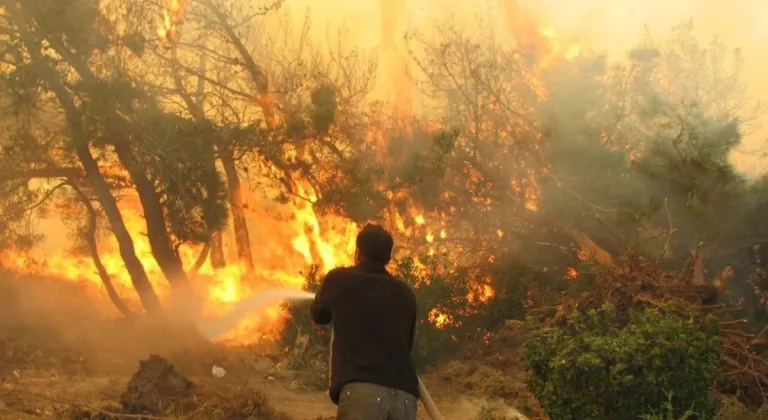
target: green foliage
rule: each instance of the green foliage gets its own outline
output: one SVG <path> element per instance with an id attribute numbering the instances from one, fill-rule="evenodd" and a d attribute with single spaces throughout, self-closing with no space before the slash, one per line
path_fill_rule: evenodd
<path id="1" fill-rule="evenodd" d="M 98 1 L 90 0 L 30 0 L 19 3 L 25 11 L 36 18 L 37 24 L 51 33 L 58 34 L 78 53 L 89 53 L 92 49 L 103 47 L 106 43 L 107 38 L 106 31 L 99 25 L 101 17 Z"/>
<path id="2" fill-rule="evenodd" d="M 564 328 L 544 328 L 532 320 L 530 324 L 531 338 L 525 347 L 524 361 L 533 375 L 527 385 L 553 420 L 576 419 L 640 418 L 644 415 L 666 408 L 667 414 L 677 418 L 694 409 L 691 419 L 713 419 L 719 407 L 711 391 L 719 373 L 721 341 L 717 322 L 711 317 L 698 322 L 698 314 L 692 313 L 681 315 L 672 308 L 631 312 L 626 323 L 613 307 L 607 305 L 598 310 L 592 310 L 585 314 L 574 312 Z"/>
<path id="3" fill-rule="evenodd" d="M 14 248 L 22 250 L 29 249 L 40 241 L 43 237 L 35 232 L 27 213 L 43 199 L 45 192 L 40 189 L 35 190 L 30 188 L 26 182 L 9 182 L 0 184 L 0 197 L 4 198 L 0 202 L 0 250 Z"/>
<path id="4" fill-rule="evenodd" d="M 697 417 L 693 408 L 690 408 L 681 413 L 675 409 L 672 397 L 673 393 L 668 393 L 668 399 L 664 404 L 660 410 L 651 410 L 651 414 L 644 414 L 640 416 L 640 420 L 689 420 Z"/>
<path id="5" fill-rule="evenodd" d="M 202 243 L 207 241 L 211 231 L 219 229 L 226 225 L 228 215 L 226 183 L 214 164 L 216 158 L 213 140 L 222 134 L 213 127 L 199 124 L 194 121 L 160 113 L 155 115 L 150 115 L 146 122 L 146 135 L 143 139 L 144 148 L 138 148 L 145 165 L 147 172 L 156 182 L 165 211 L 168 228 L 178 243 Z M 150 153 L 140 152 L 148 149 Z"/>

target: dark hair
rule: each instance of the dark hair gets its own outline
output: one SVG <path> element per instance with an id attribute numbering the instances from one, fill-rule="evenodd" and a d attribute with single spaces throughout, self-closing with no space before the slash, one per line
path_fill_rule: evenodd
<path id="1" fill-rule="evenodd" d="M 365 225 L 356 238 L 356 246 L 362 260 L 374 262 L 386 265 L 390 262 L 394 241 L 392 235 L 385 229 L 379 225 L 369 223 Z"/>

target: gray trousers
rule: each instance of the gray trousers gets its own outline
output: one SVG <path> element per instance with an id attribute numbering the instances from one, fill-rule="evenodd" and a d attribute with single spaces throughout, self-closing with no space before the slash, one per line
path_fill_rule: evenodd
<path id="1" fill-rule="evenodd" d="M 403 391 L 389 388 L 369 383 L 356 382 L 345 385 L 342 389 L 338 405 L 337 420 L 417 420 L 417 398 Z"/>

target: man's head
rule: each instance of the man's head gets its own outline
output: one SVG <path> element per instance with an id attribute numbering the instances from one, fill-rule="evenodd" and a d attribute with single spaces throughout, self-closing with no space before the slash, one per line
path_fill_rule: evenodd
<path id="1" fill-rule="evenodd" d="M 392 235 L 380 225 L 372 224 L 366 224 L 359 233 L 356 240 L 356 252 L 355 257 L 356 263 L 364 261 L 368 261 L 384 265 L 387 265 L 390 261 L 394 243 Z"/>

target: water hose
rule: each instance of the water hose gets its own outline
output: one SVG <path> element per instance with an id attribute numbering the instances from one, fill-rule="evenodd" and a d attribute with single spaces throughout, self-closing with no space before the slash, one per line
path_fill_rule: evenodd
<path id="1" fill-rule="evenodd" d="M 423 382 L 420 377 L 417 377 L 419 389 L 420 399 L 426 410 L 429 417 L 433 420 L 444 420 L 444 419 L 436 406 Z M 331 326 L 329 350 L 329 371 L 328 375 L 329 379 L 329 387 L 330 385 L 332 363 L 334 332 L 333 327 Z"/>

